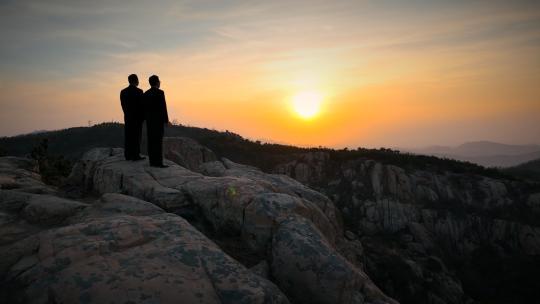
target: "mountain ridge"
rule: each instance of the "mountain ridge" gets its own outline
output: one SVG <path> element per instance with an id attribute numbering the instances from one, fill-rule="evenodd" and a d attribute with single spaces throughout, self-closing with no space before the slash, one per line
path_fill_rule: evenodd
<path id="1" fill-rule="evenodd" d="M 414 167 L 432 167 L 436 169 L 466 171 L 502 177 L 503 173 L 494 169 L 486 169 L 472 163 L 441 158 L 427 155 L 413 155 L 408 152 L 400 153 L 396 150 L 382 148 L 378 149 L 357 148 L 353 149 L 306 148 L 272 143 L 263 143 L 246 139 L 239 135 L 228 131 L 220 131 L 204 128 L 177 125 L 165 129 L 165 136 L 173 137 L 178 136 L 191 138 L 209 148 L 221 157 L 226 157 L 238 162 L 253 165 L 267 172 L 271 170 L 279 163 L 294 159 L 299 154 L 309 152 L 326 151 L 338 158 L 368 157 L 379 161 Z M 44 140 L 48 140 L 48 151 L 54 155 L 61 155 L 73 162 L 77 160 L 87 151 L 93 148 L 105 146 L 119 147 L 123 146 L 123 125 L 119 123 L 104 123 L 88 127 L 76 127 L 43 133 L 0 138 L 0 155 L 8 155 L 23 156 L 27 155 Z M 145 140 L 146 136 L 143 131 L 143 137 L 142 150 L 146 149 Z"/>
<path id="2" fill-rule="evenodd" d="M 488 167 L 511 167 L 540 157 L 540 145 L 533 144 L 521 145 L 515 145 L 500 143 L 489 141 L 474 141 L 467 142 L 457 146 L 431 146 L 423 148 L 398 148 L 398 150 L 423 155 L 430 155 L 475 163 Z"/>

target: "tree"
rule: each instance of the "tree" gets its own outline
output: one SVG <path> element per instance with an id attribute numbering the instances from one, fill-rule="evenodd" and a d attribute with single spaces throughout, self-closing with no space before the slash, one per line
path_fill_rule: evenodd
<path id="1" fill-rule="evenodd" d="M 72 165 L 70 161 L 65 159 L 62 155 L 60 156 L 55 156 L 49 155 L 48 150 L 49 142 L 47 138 L 45 138 L 40 141 L 40 143 L 31 150 L 30 157 L 36 160 L 38 164 L 39 171 L 45 183 L 54 185 L 58 186 L 62 185 L 66 178 L 70 173 Z"/>

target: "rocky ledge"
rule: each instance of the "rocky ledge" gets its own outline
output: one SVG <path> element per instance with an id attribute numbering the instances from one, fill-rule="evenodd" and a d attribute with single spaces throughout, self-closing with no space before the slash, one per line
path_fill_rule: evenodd
<path id="1" fill-rule="evenodd" d="M 226 159 L 218 160 L 211 156 L 186 160 L 182 153 L 176 154 L 190 169 L 168 161 L 169 169 L 150 168 L 145 162 L 124 161 L 122 149 L 98 148 L 87 152 L 74 167 L 69 179 L 70 195 L 42 183 L 34 163 L 29 159 L 9 157 L 0 158 L 0 255 L 0 297 L 10 303 L 217 303 L 398 303 L 380 291 L 362 269 L 340 254 L 341 249 L 361 246 L 353 240 L 345 239 L 339 213 L 327 197 L 284 175 L 266 174 L 255 168 L 238 164 Z M 250 259 L 243 259 L 242 251 L 251 252 Z M 228 246 L 227 240 L 235 240 L 234 246 Z"/>

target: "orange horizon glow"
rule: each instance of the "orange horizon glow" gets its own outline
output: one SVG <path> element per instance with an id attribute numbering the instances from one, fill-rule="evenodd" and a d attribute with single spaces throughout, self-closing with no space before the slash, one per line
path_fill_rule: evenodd
<path id="1" fill-rule="evenodd" d="M 56 129 L 102 122 L 123 120 L 118 94 L 127 84 L 127 74 L 138 73 L 142 89 L 148 89 L 147 78 L 153 74 L 159 75 L 165 92 L 171 120 L 175 119 L 181 124 L 232 131 L 250 139 L 302 146 L 354 147 L 415 147 L 437 144 L 452 145 L 474 140 L 489 140 L 507 143 L 540 143 L 540 10 L 533 10 L 524 5 L 420 4 L 410 7 L 382 1 L 378 4 L 310 2 L 300 6 L 278 0 L 279 4 L 241 4 L 233 8 L 225 7 L 213 10 L 171 3 L 158 7 L 159 17 L 147 17 L 145 9 L 116 7 L 109 14 L 121 14 L 121 18 L 104 19 L 103 10 L 81 12 L 81 18 L 95 18 L 95 22 L 76 24 L 72 27 L 60 28 L 54 23 L 36 38 L 34 33 L 40 29 L 29 23 L 26 31 L 13 36 L 7 35 L 10 25 L 4 27 L 7 37 L 0 84 L 3 93 L 0 97 L 0 136 L 12 135 L 44 129 Z M 53 10 L 37 5 L 28 7 L 28 13 L 48 20 L 79 12 L 74 8 Z M 156 26 L 138 25 L 137 18 Z M 72 51 L 80 45 L 82 55 Z"/>

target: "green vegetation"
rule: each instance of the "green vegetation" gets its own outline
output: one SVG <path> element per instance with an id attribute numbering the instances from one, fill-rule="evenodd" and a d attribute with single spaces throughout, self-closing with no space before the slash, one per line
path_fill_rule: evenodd
<path id="1" fill-rule="evenodd" d="M 58 186 L 62 185 L 65 179 L 70 174 L 72 166 L 72 162 L 66 159 L 61 155 L 56 155 L 56 156 L 48 154 L 48 139 L 43 139 L 38 145 L 33 148 L 30 154 L 31 158 L 36 160 L 38 164 L 40 173 L 44 182 L 50 184 Z"/>

